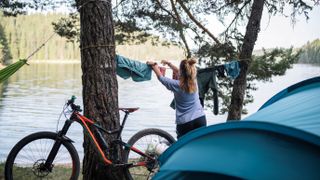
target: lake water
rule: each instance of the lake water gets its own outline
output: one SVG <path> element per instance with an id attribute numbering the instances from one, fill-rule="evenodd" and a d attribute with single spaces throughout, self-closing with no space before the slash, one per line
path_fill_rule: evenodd
<path id="1" fill-rule="evenodd" d="M 75 95 L 79 98 L 75 101 L 82 106 L 81 91 L 82 93 L 81 80 L 81 71 L 80 64 L 62 64 L 40 63 L 25 66 L 9 79 L 8 82 L 1 84 L 0 89 L 0 162 L 4 161 L 11 148 L 22 138 L 31 133 L 39 131 L 56 131 L 57 120 L 64 104 L 71 95 Z M 175 111 L 168 107 L 174 95 L 168 91 L 153 77 L 151 81 L 137 83 L 132 81 L 131 79 L 125 80 L 118 78 L 119 90 L 119 107 L 140 107 L 139 111 L 133 113 L 129 117 L 123 133 L 123 139 L 126 141 L 135 133 L 142 129 L 154 127 L 163 129 L 169 132 L 175 137 L 175 126 L 174 121 L 175 115 Z M 288 70 L 285 76 L 278 77 L 274 77 L 272 83 L 265 83 L 257 82 L 260 90 L 253 92 L 255 102 L 247 106 L 249 114 L 255 112 L 262 104 L 276 93 L 292 84 L 308 78 L 320 75 L 320 66 L 315 66 L 298 64 L 294 65 L 293 69 Z M 82 129 L 80 125 L 74 123 L 67 135 L 75 141 L 75 145 L 78 151 L 82 154 Z M 206 113 L 209 125 L 224 122 L 227 115 L 214 116 L 210 109 L 206 109 Z M 60 128 L 64 122 L 60 121 Z M 170 70 L 166 72 L 170 76 Z"/>

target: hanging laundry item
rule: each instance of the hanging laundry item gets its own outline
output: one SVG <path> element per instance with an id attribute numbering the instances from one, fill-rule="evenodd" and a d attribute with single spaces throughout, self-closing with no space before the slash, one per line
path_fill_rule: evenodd
<path id="1" fill-rule="evenodd" d="M 198 88 L 200 101 L 202 105 L 203 106 L 204 106 L 204 102 L 205 96 L 210 88 L 213 93 L 213 104 L 214 106 L 213 111 L 215 115 L 217 115 L 219 111 L 218 104 L 218 89 L 216 79 L 216 73 L 214 70 L 210 70 L 202 69 L 200 70 L 198 70 L 197 77 Z"/>
<path id="2" fill-rule="evenodd" d="M 215 66 L 215 69 L 217 73 L 217 77 L 220 78 L 225 78 L 226 77 L 225 73 L 225 69 L 224 65 L 217 65 L 219 66 Z"/>
<path id="3" fill-rule="evenodd" d="M 161 72 L 162 76 L 165 76 L 166 68 L 161 66 L 159 66 L 160 74 Z"/>
<path id="4" fill-rule="evenodd" d="M 234 60 L 229 63 L 224 64 L 224 67 L 227 74 L 229 78 L 233 79 L 237 78 L 240 73 L 240 66 L 238 61 Z"/>
<path id="5" fill-rule="evenodd" d="M 117 75 L 118 75 L 124 79 L 127 79 L 131 77 L 133 81 L 137 82 L 146 81 L 151 79 L 151 75 L 152 71 L 151 67 L 145 63 L 144 63 L 134 60 L 118 55 L 117 54 L 115 58 L 117 67 L 116 68 Z"/>

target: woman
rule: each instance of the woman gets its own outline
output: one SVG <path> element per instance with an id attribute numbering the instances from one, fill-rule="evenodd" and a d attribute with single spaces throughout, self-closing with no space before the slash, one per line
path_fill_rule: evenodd
<path id="1" fill-rule="evenodd" d="M 147 62 L 147 64 L 151 65 L 153 70 L 157 76 L 159 80 L 166 88 L 174 93 L 175 104 L 176 108 L 176 123 L 177 137 L 178 139 L 185 134 L 195 129 L 206 125 L 206 119 L 205 114 L 199 100 L 198 89 L 196 79 L 196 73 L 197 71 L 195 65 L 197 60 L 193 59 L 187 59 L 181 61 L 179 69 L 168 61 L 164 60 L 161 63 L 164 65 L 168 65 L 175 73 L 179 74 L 178 80 L 171 79 L 163 76 L 161 73 L 157 63 L 150 61 Z"/>

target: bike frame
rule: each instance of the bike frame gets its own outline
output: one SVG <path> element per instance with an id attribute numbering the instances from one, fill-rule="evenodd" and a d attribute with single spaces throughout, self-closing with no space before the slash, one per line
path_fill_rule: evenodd
<path id="1" fill-rule="evenodd" d="M 101 157 L 103 161 L 106 165 L 116 165 L 121 166 L 121 165 L 129 167 L 143 166 L 147 166 L 147 161 L 138 162 L 134 164 L 130 163 L 129 164 L 121 163 L 115 163 L 109 159 L 108 160 L 107 154 L 103 152 L 109 150 L 107 143 L 103 137 L 102 132 L 106 133 L 110 135 L 111 134 L 117 133 L 116 139 L 111 142 L 111 144 L 118 144 L 125 148 L 125 149 L 129 149 L 146 158 L 151 161 L 155 160 L 154 158 L 136 148 L 126 143 L 121 140 L 121 134 L 130 111 L 126 110 L 122 110 L 126 113 L 121 124 L 120 128 L 112 131 L 108 131 L 103 128 L 92 120 L 82 115 L 77 111 L 73 110 L 72 115 L 71 113 L 70 119 L 66 120 L 62 130 L 58 132 L 58 136 L 56 141 L 50 153 L 49 154 L 44 167 L 50 168 L 53 161 L 61 145 L 63 140 L 72 141 L 65 136 L 69 128 L 74 121 L 80 123 L 81 125 L 87 133 L 86 133 L 90 138 L 90 139 L 98 153 Z M 93 127 L 96 131 L 96 136 L 92 131 L 89 127 Z"/>

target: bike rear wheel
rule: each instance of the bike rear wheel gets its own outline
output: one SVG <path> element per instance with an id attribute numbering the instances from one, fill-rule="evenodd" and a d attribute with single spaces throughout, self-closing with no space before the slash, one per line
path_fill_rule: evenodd
<path id="1" fill-rule="evenodd" d="M 63 140 L 61 145 L 56 155 L 52 164 L 49 169 L 44 166 L 47 158 L 58 136 L 56 133 L 50 132 L 39 132 L 30 135 L 24 138 L 16 144 L 8 155 L 5 167 L 5 176 L 6 180 L 12 180 L 35 179 L 70 179 L 75 180 L 78 178 L 80 170 L 80 163 L 78 154 L 76 150 L 72 144 L 68 140 Z"/>
<path id="2" fill-rule="evenodd" d="M 125 171 L 127 179 L 133 179 L 137 180 L 144 179 L 151 179 L 154 174 L 158 170 L 159 166 L 157 162 L 157 159 L 162 152 L 172 144 L 176 141 L 170 134 L 165 131 L 158 129 L 151 128 L 140 131 L 134 135 L 129 139 L 128 144 L 136 148 L 146 154 L 150 156 L 155 158 L 156 162 L 148 162 L 148 158 L 144 157 L 129 149 L 124 151 L 124 162 L 128 163 L 147 162 L 147 166 L 138 166 L 129 168 Z"/>

